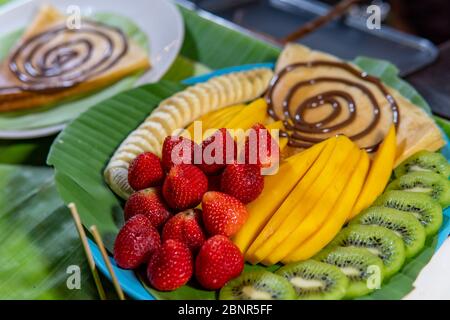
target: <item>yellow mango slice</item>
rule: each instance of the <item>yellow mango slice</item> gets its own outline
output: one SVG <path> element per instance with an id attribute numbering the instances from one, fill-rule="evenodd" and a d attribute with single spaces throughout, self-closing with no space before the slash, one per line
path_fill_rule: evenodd
<path id="1" fill-rule="evenodd" d="M 323 193 L 327 192 L 328 187 L 331 184 L 339 169 L 349 155 L 355 144 L 344 136 L 340 136 L 337 140 L 335 149 L 331 156 L 326 162 L 317 178 L 309 185 L 305 185 L 300 182 L 288 198 L 285 205 L 284 203 L 276 213 L 282 223 L 278 225 L 277 229 L 271 235 L 260 247 L 255 250 L 253 257 L 252 262 L 262 262 L 270 254 L 277 249 L 284 239 L 293 232 L 296 227 L 303 221 L 307 214 L 319 200 Z"/>
<path id="2" fill-rule="evenodd" d="M 280 121 L 276 121 L 269 124 L 265 125 L 266 129 L 271 130 L 273 129 L 284 130 L 284 128 L 283 121 L 279 120 Z"/>
<path id="3" fill-rule="evenodd" d="M 214 128 L 220 129 L 228 122 L 239 112 L 247 105 L 241 104 L 236 105 L 220 109 L 209 113 L 201 117 L 197 121 L 202 121 L 202 130 L 204 131 L 209 129 Z M 194 137 L 194 121 L 186 129 L 189 133 L 191 137 Z"/>
<path id="4" fill-rule="evenodd" d="M 277 263 L 286 256 L 305 240 L 320 228 L 320 227 L 329 216 L 331 216 L 335 205 L 339 200 L 340 196 L 347 184 L 357 164 L 360 157 L 359 147 L 355 144 L 352 150 L 335 173 L 334 176 L 330 176 L 331 183 L 313 207 L 307 214 L 303 221 L 299 223 L 297 227 L 290 233 L 287 236 L 267 258 L 263 259 L 262 263 L 266 265 L 272 265 Z M 294 210 L 304 210 L 300 206 Z M 309 199 L 304 200 L 309 202 Z"/>
<path id="5" fill-rule="evenodd" d="M 392 125 L 387 134 L 383 142 L 380 146 L 372 162 L 370 170 L 367 179 L 359 197 L 348 218 L 349 220 L 371 205 L 384 190 L 391 176 L 396 156 L 396 150 L 397 146 L 396 137 L 396 133 L 394 125 Z"/>
<path id="6" fill-rule="evenodd" d="M 289 139 L 285 137 L 283 137 L 279 139 L 279 143 L 280 151 L 283 151 L 288 144 Z"/>
<path id="7" fill-rule="evenodd" d="M 365 150 L 360 150 L 361 156 L 355 170 L 346 187 L 335 206 L 332 213 L 320 228 L 281 261 L 285 264 L 309 259 L 315 255 L 327 245 L 336 235 L 341 229 L 345 223 L 348 216 L 362 189 L 368 173 L 370 164 L 369 156 Z"/>
<path id="8" fill-rule="evenodd" d="M 239 248 L 244 253 L 257 235 L 265 225 L 275 211 L 280 205 L 302 177 L 316 160 L 327 142 L 323 142 L 289 158 L 280 165 L 278 172 L 274 175 L 266 176 L 264 183 L 264 189 L 260 196 L 255 200 L 247 204 L 247 210 L 249 214 L 248 220 L 234 237 L 233 241 Z"/>
<path id="9" fill-rule="evenodd" d="M 232 119 L 241 111 L 245 108 L 248 107 L 244 104 L 240 104 L 235 106 L 233 106 L 226 109 L 229 109 L 227 114 L 223 115 L 218 115 L 213 119 L 210 120 L 208 124 L 207 129 L 213 128 L 217 128 L 218 129 L 226 127 L 226 124 Z"/>
<path id="10" fill-rule="evenodd" d="M 252 127 L 256 123 L 264 123 L 266 119 L 267 115 L 267 104 L 265 99 L 261 98 L 254 101 L 244 108 L 238 113 L 229 121 L 228 121 L 224 127 L 228 129 L 241 129 L 246 130 Z"/>
<path id="11" fill-rule="evenodd" d="M 342 142 L 343 138 L 331 138 L 326 145 L 314 164 L 303 178 L 299 182 L 280 207 L 275 213 L 252 244 L 246 254 L 246 258 L 253 263 L 257 263 L 266 256 L 258 257 L 262 255 L 261 251 L 256 256 L 256 253 L 260 247 L 264 247 L 264 252 L 276 245 L 276 240 L 266 245 L 268 240 L 279 231 L 280 226 L 285 222 L 305 193 L 314 183 L 321 174 L 336 148 L 338 139 Z"/>

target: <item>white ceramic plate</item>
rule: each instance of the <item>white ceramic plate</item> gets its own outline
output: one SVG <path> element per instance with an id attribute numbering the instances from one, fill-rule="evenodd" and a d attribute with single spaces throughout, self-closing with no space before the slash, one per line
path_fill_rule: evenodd
<path id="1" fill-rule="evenodd" d="M 5 34 L 26 26 L 35 14 L 38 8 L 44 4 L 51 4 L 66 14 L 69 7 L 78 6 L 83 16 L 89 16 L 96 12 L 110 12 L 120 14 L 133 20 L 148 37 L 152 67 L 136 84 L 140 84 L 158 81 L 171 66 L 178 54 L 184 39 L 184 26 L 182 17 L 175 5 L 169 0 L 133 0 L 129 1 L 119 0 L 19 0 L 0 7 L 0 34 Z M 34 138 L 51 135 L 64 129 L 65 124 L 59 124 L 37 129 L 18 131 L 0 131 L 0 139 L 15 139 Z"/>

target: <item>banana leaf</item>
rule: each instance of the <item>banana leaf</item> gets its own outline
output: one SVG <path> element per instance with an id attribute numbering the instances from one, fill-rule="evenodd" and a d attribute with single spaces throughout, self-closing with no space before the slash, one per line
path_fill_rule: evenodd
<path id="1" fill-rule="evenodd" d="M 64 123 L 70 121 L 89 108 L 97 103 L 132 87 L 139 78 L 139 74 L 135 74 L 127 77 L 106 88 L 80 98 L 80 97 L 62 102 L 29 110 L 8 112 L 0 114 L 0 130 L 19 130 L 34 129 Z M 120 28 L 131 39 L 143 48 L 148 51 L 148 40 L 146 34 L 138 28 L 136 24 L 129 19 L 112 13 L 98 13 L 93 16 L 93 19 L 106 24 Z M 6 58 L 11 49 L 20 38 L 24 30 L 17 30 L 0 37 L 0 60 Z"/>
<path id="2" fill-rule="evenodd" d="M 45 168 L 0 165 L 0 230 L 0 295 L 1 299 L 98 299 L 97 292 L 85 259 L 84 253 L 70 214 L 56 191 L 53 175 L 53 169 Z M 81 273 L 80 289 L 69 290 L 66 283 L 69 276 L 67 268 L 74 265 L 79 266 Z M 110 288 L 107 281 L 103 280 L 106 285 Z"/>

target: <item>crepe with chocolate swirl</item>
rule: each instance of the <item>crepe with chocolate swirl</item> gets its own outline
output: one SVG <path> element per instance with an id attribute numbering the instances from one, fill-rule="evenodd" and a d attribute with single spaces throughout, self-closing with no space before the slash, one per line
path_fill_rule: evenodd
<path id="1" fill-rule="evenodd" d="M 397 128 L 398 146 L 397 163 L 420 150 L 436 151 L 445 144 L 439 129 L 431 118 L 422 110 L 403 97 L 395 90 L 384 85 L 380 80 L 365 73 L 355 66 L 324 53 L 312 50 L 297 44 L 289 44 L 280 56 L 276 66 L 276 74 L 266 95 L 269 107 L 269 113 L 273 118 L 285 120 L 291 151 L 302 150 L 331 136 L 343 134 L 351 138 L 362 148 L 373 153 L 383 140 L 391 124 L 395 124 Z"/>
<path id="2" fill-rule="evenodd" d="M 149 67 L 147 55 L 143 49 L 129 40 L 121 30 L 101 23 L 83 19 L 79 28 L 73 29 L 68 28 L 66 24 L 66 18 L 51 6 L 43 6 L 35 19 L 25 32 L 21 40 L 6 59 L 0 63 L 0 112 L 13 110 L 26 109 L 51 103 L 66 98 L 87 93 L 104 87 L 130 74 Z"/>

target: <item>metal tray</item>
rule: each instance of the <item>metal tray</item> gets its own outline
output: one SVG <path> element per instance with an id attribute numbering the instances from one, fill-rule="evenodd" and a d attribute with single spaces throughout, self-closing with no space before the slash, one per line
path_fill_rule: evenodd
<path id="1" fill-rule="evenodd" d="M 395 64 L 400 70 L 400 74 L 404 76 L 420 69 L 434 61 L 438 54 L 438 49 L 428 40 L 400 32 L 384 25 L 379 29 L 371 30 L 366 27 L 365 21 L 351 16 L 332 22 L 300 40 L 299 42 L 312 48 L 328 52 L 341 58 L 350 60 L 357 56 L 363 55 L 387 60 Z M 290 33 L 306 22 L 326 13 L 330 7 L 322 2 L 311 0 L 283 0 L 233 1 L 211 0 L 200 2 L 202 7 L 221 17 L 234 22 L 253 31 L 264 33 L 279 39 Z"/>

